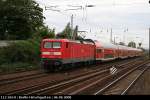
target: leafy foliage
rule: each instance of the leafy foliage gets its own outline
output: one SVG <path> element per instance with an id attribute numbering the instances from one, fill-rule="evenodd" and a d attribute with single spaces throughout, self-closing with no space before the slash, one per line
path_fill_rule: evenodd
<path id="1" fill-rule="evenodd" d="M 78 26 L 75 27 L 75 29 L 74 29 L 73 30 L 71 29 L 70 23 L 67 23 L 66 27 L 64 28 L 64 30 L 56 35 L 56 38 L 67 38 L 67 39 L 83 40 L 83 37 L 82 37 L 78 35 Z M 72 31 L 74 31 L 72 32 Z M 73 34 L 72 34 L 73 33 Z"/>
<path id="2" fill-rule="evenodd" d="M 123 45 L 124 47 L 125 43 L 123 42 L 119 42 L 119 45 Z"/>
<path id="3" fill-rule="evenodd" d="M 140 43 L 142 42 L 138 43 L 139 47 L 141 47 L 142 43 Z"/>
<path id="4" fill-rule="evenodd" d="M 136 43 L 132 41 L 128 43 L 128 47 L 131 47 L 136 48 Z"/>
<path id="5" fill-rule="evenodd" d="M 0 0 L 0 33 L 0 39 L 16 39 L 20 40 L 22 39 L 26 39 L 30 38 L 33 34 L 34 33 L 36 33 L 38 29 L 42 26 L 43 26 L 43 20 L 44 18 L 42 13 L 43 11 L 43 9 L 39 7 L 39 3 L 38 5 L 34 0 Z"/>
<path id="6" fill-rule="evenodd" d="M 6 47 L 0 48 L 0 56 L 1 54 L 0 61 L 0 65 L 4 63 L 8 63 L 23 62 L 34 63 L 38 63 L 39 60 L 40 62 L 40 56 L 39 58 L 40 54 L 39 43 L 34 42 L 34 41 L 29 40 L 27 41 L 19 41 L 15 43 L 11 44 L 10 45 Z"/>
<path id="7" fill-rule="evenodd" d="M 72 31 L 70 24 L 71 23 L 67 23 L 66 27 L 65 28 L 62 32 L 58 33 L 56 37 L 59 38 L 66 38 L 71 39 L 71 35 Z"/>
<path id="8" fill-rule="evenodd" d="M 44 38 L 55 38 L 55 29 L 49 29 L 48 26 L 44 27 L 46 26 L 42 27 L 39 31 L 41 37 Z"/>
<path id="9" fill-rule="evenodd" d="M 33 64 L 28 63 L 24 62 L 17 62 L 15 63 L 5 63 L 1 65 L 0 66 L 0 72 L 5 73 L 10 73 L 18 71 L 20 72 L 21 71 L 30 70 L 34 69 L 38 69 L 38 67 Z"/>

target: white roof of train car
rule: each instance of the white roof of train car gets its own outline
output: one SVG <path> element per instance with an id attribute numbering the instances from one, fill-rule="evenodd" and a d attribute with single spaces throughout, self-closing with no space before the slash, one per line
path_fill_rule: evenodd
<path id="1" fill-rule="evenodd" d="M 99 41 L 95 41 L 95 42 L 98 47 L 106 48 L 119 49 L 117 48 L 121 49 L 132 50 L 143 51 L 140 49 L 134 48 L 121 45 L 114 44 L 106 42 Z"/>

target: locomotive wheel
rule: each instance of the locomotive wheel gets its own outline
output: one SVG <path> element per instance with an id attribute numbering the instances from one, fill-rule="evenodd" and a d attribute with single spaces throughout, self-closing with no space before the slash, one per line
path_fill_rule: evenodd
<path id="1" fill-rule="evenodd" d="M 47 73 L 51 72 L 51 69 L 50 71 L 49 66 L 43 65 L 41 69 L 43 72 Z"/>
<path id="2" fill-rule="evenodd" d="M 63 68 L 63 66 L 61 65 L 57 66 L 55 66 L 54 71 L 57 72 L 62 70 Z"/>
<path id="3" fill-rule="evenodd" d="M 83 62 L 84 66 L 87 66 L 89 63 L 90 62 Z"/>

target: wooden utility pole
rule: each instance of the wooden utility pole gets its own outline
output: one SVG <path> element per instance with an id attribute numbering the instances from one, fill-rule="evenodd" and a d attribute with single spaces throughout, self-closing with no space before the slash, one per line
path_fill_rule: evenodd
<path id="1" fill-rule="evenodd" d="M 75 40 L 77 38 L 78 34 L 78 24 L 75 28 L 75 29 L 73 33 L 73 40 Z"/>
<path id="2" fill-rule="evenodd" d="M 149 60 L 150 58 L 150 27 L 149 29 Z"/>
<path id="3" fill-rule="evenodd" d="M 71 39 L 73 39 L 73 13 L 71 16 Z"/>
<path id="4" fill-rule="evenodd" d="M 116 40 L 114 36 L 114 45 L 116 42 Z"/>
<path id="5" fill-rule="evenodd" d="M 110 37 L 110 41 L 112 44 L 112 27 L 111 30 Z"/>

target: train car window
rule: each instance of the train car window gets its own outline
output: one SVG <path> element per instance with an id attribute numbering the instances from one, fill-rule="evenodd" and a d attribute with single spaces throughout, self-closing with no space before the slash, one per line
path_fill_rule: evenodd
<path id="1" fill-rule="evenodd" d="M 97 49 L 97 53 L 101 53 L 102 51 L 102 49 Z"/>
<path id="2" fill-rule="evenodd" d="M 61 48 L 61 43 L 59 42 L 53 42 L 53 48 Z"/>
<path id="3" fill-rule="evenodd" d="M 44 44 L 44 48 L 52 48 L 52 42 L 45 42 Z"/>

